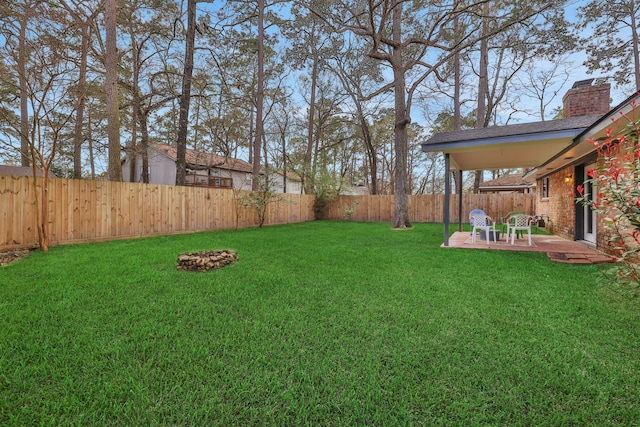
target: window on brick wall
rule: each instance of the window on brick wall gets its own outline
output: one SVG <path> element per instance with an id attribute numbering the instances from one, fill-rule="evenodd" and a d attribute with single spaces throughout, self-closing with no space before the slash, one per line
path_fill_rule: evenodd
<path id="1" fill-rule="evenodd" d="M 549 178 L 547 177 L 540 180 L 542 181 L 541 190 L 541 198 L 549 198 Z"/>

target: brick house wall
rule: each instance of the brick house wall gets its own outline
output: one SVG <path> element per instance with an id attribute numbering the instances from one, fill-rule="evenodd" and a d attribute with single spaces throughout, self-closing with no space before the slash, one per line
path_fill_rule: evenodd
<path id="1" fill-rule="evenodd" d="M 549 232 L 574 241 L 576 234 L 576 209 L 582 209 L 581 205 L 576 207 L 575 198 L 577 194 L 576 189 L 576 185 L 582 183 L 582 177 L 576 177 L 576 169 L 573 165 L 557 171 L 549 176 L 549 198 L 542 198 L 542 188 L 538 189 L 537 198 L 537 213 L 548 215 L 549 219 L 546 228 Z M 604 215 L 596 215 L 596 246 L 601 250 L 606 250 L 609 246 L 608 242 L 610 236 L 605 227 Z M 537 184 L 541 187 L 542 183 L 540 179 Z"/>
<path id="2" fill-rule="evenodd" d="M 542 198 L 542 180 L 538 180 L 536 207 L 537 213 L 548 215 L 549 219 L 546 225 L 546 230 L 556 235 L 572 240 L 576 239 L 576 209 L 584 209 L 580 206 L 577 206 L 574 200 L 577 194 L 576 185 L 581 184 L 584 179 L 580 176 L 576 176 L 576 169 L 575 164 L 548 175 L 549 183 L 549 197 Z M 596 214 L 596 248 L 606 253 L 613 254 L 613 246 L 610 242 L 613 233 L 606 228 L 605 214 Z M 625 145 L 616 147 L 618 157 L 622 158 L 626 154 Z"/>
<path id="3" fill-rule="evenodd" d="M 596 245 L 597 249 L 610 254 L 614 254 L 613 246 L 610 241 L 612 236 L 612 232 L 606 229 L 605 226 L 604 216 L 598 213 L 597 218 L 597 240 Z"/>
<path id="4" fill-rule="evenodd" d="M 538 215 L 546 215 L 550 218 L 546 225 L 546 229 L 550 232 L 568 239 L 573 240 L 575 235 L 575 212 L 573 198 L 575 171 L 574 165 L 564 169 L 556 171 L 548 177 L 549 181 L 548 185 L 549 189 L 548 197 L 542 197 L 543 187 L 542 179 L 537 181 L 537 200 L 536 207 Z M 567 177 L 571 177 L 568 183 Z"/>

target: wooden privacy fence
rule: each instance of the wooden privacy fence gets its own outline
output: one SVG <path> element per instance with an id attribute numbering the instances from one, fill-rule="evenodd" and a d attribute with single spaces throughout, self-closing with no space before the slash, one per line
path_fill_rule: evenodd
<path id="1" fill-rule="evenodd" d="M 50 246 L 66 243 L 173 234 L 235 228 L 237 223 L 240 228 L 257 226 L 259 222 L 257 215 L 252 209 L 242 208 L 236 210 L 236 199 L 232 190 L 197 187 L 192 187 L 51 178 L 49 182 L 49 195 L 48 199 Z M 0 250 L 14 248 L 35 246 L 38 239 L 36 226 L 37 216 L 32 177 L 0 176 Z M 314 219 L 313 206 L 314 196 L 286 194 L 286 200 L 269 204 L 265 224 L 277 224 L 309 221 Z"/>
<path id="2" fill-rule="evenodd" d="M 329 219 L 342 219 L 349 218 L 354 221 L 375 222 L 392 222 L 395 214 L 395 196 L 381 195 L 370 195 L 368 196 L 341 196 L 331 203 L 325 217 Z M 512 211 L 522 211 L 533 216 L 536 212 L 536 194 L 512 193 L 504 194 L 463 194 L 462 218 L 463 222 L 467 222 L 471 210 L 478 208 L 483 210 L 497 222 L 508 213 Z M 410 222 L 443 223 L 444 195 L 410 195 L 409 200 Z M 453 195 L 450 202 L 450 223 L 457 223 L 459 216 L 458 196 Z M 352 212 L 351 217 L 347 215 Z"/>
<path id="3" fill-rule="evenodd" d="M 239 208 L 233 190 L 197 187 L 64 179 L 51 178 L 48 196 L 50 246 L 67 243 L 173 234 L 236 228 L 256 227 L 259 223 L 258 215 L 251 209 Z M 32 177 L 0 176 L 0 250 L 35 246 L 38 239 L 36 226 L 37 216 Z M 348 219 L 367 222 L 393 222 L 395 210 L 395 196 L 376 195 L 372 196 L 341 196 L 329 205 L 325 218 L 335 220 Z M 480 208 L 497 221 L 509 212 L 517 210 L 535 215 L 535 194 L 512 193 L 502 194 L 463 195 L 462 219 L 466 222 L 471 209 Z M 313 205 L 314 195 L 285 194 L 286 200 L 269 204 L 265 225 L 310 221 L 314 219 Z M 409 196 L 411 222 L 443 223 L 443 195 Z M 458 196 L 451 196 L 451 224 L 458 221 Z"/>

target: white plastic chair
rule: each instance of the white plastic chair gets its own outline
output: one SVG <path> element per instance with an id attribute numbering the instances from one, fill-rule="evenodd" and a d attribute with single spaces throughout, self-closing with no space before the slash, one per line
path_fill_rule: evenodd
<path id="1" fill-rule="evenodd" d="M 511 224 L 513 221 L 513 216 L 518 215 L 522 215 L 526 214 L 522 211 L 511 211 L 513 212 L 509 212 L 506 216 L 502 218 L 502 231 L 504 232 L 506 237 L 506 241 L 508 242 L 508 238 L 510 234 L 509 231 Z M 522 235 L 521 231 L 519 234 Z"/>
<path id="2" fill-rule="evenodd" d="M 482 214 L 470 214 L 470 223 L 472 227 L 472 243 L 475 243 L 476 239 L 476 233 L 481 230 L 484 230 L 486 236 L 487 244 L 489 244 L 490 235 L 493 235 L 493 241 L 497 243 L 496 236 L 496 232 L 495 225 L 490 217 L 486 215 Z"/>
<path id="3" fill-rule="evenodd" d="M 532 246 L 532 233 L 531 229 L 534 218 L 532 216 L 524 214 L 520 214 L 511 216 L 511 223 L 508 228 L 506 240 L 508 241 L 510 232 L 511 236 L 511 244 L 514 245 L 517 231 L 527 231 L 528 235 L 528 242 L 529 246 Z"/>
<path id="4" fill-rule="evenodd" d="M 485 211 L 484 211 L 481 209 L 474 209 L 470 212 L 469 217 L 470 218 L 471 218 L 472 215 L 486 215 Z M 470 219 L 470 230 L 471 229 L 472 231 L 473 227 L 473 224 Z"/>

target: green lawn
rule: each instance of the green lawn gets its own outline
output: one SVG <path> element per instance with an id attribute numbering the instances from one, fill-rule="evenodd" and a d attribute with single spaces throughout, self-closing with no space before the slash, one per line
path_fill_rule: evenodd
<path id="1" fill-rule="evenodd" d="M 268 425 L 382 425 L 508 425 L 512 426 L 633 425 L 640 423 L 640 310 L 637 302 L 624 300 L 597 284 L 597 267 L 551 263 L 544 254 L 440 248 L 442 225 L 418 224 L 411 231 L 392 231 L 389 224 L 315 222 L 294 225 L 58 247 L 0 269 L 0 425 Z M 220 270 L 200 274 L 175 270 L 178 253 L 226 248 L 238 250 L 238 263 Z"/>

